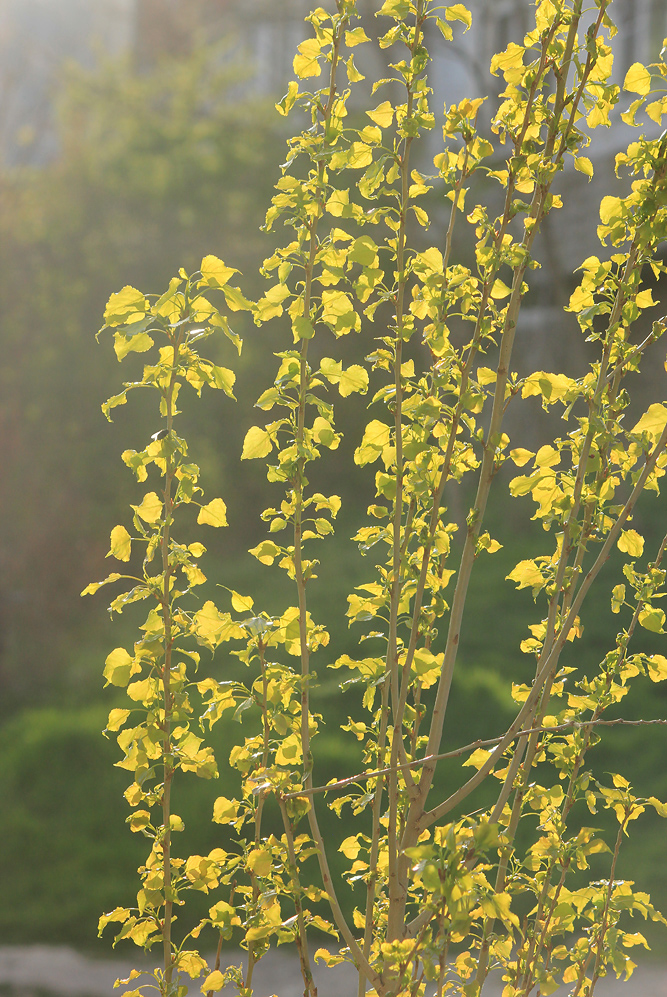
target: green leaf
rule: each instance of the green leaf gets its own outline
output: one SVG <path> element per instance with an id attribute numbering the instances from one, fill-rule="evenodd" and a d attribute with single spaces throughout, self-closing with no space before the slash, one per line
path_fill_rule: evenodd
<path id="1" fill-rule="evenodd" d="M 267 431 L 257 427 L 252 427 L 246 434 L 244 441 L 241 459 L 254 459 L 263 457 L 269 454 L 272 449 L 272 445 L 270 437 Z"/>
<path id="2" fill-rule="evenodd" d="M 224 502 L 221 498 L 215 498 L 206 505 L 201 507 L 196 521 L 200 525 L 206 524 L 215 527 L 223 527 L 228 525 L 226 514 L 226 506 Z"/>

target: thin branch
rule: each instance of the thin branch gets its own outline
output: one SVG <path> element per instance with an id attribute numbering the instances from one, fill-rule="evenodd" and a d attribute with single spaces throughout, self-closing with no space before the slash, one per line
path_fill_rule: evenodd
<path id="1" fill-rule="evenodd" d="M 502 735 L 489 739 L 479 739 L 462 747 L 448 752 L 425 756 L 408 763 L 400 764 L 394 768 L 388 767 L 368 772 L 364 772 L 324 785 L 281 794 L 281 799 L 300 798 L 342 789 L 361 781 L 383 776 L 403 770 L 416 768 L 429 763 L 457 757 L 481 748 L 497 745 L 505 739 L 507 735 Z M 630 726 L 667 725 L 667 719 L 629 720 L 620 718 L 613 720 L 574 721 L 554 726 L 544 726 L 518 731 L 509 739 L 508 743 L 533 734 L 547 733 L 552 734 L 582 728 L 589 728 L 597 726 Z"/>

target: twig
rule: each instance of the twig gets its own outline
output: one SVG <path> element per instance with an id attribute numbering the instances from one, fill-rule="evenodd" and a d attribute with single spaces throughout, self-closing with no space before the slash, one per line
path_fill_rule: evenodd
<path id="1" fill-rule="evenodd" d="M 498 745 L 507 735 L 502 735 L 488 739 L 479 739 L 465 746 L 448 752 L 425 756 L 412 762 L 400 764 L 394 768 L 390 767 L 364 772 L 324 785 L 281 794 L 283 800 L 315 795 L 344 788 L 359 781 L 364 781 L 408 768 L 412 769 L 427 763 L 460 756 L 481 747 Z M 578 728 L 600 726 L 617 726 L 667 725 L 667 719 L 629 720 L 620 718 L 613 720 L 574 721 L 554 726 L 543 726 L 519 731 L 511 737 L 512 741 L 523 737 L 541 733 L 557 733 Z"/>

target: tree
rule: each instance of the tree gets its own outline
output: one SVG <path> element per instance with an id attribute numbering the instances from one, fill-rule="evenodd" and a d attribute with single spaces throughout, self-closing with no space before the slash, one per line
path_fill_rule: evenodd
<path id="1" fill-rule="evenodd" d="M 164 425 L 141 451 L 126 450 L 122 460 L 149 489 L 134 507 L 132 535 L 123 524 L 112 529 L 110 555 L 123 564 L 141 560 L 85 590 L 126 579 L 130 585 L 110 605 L 116 613 L 144 599 L 152 604 L 132 653 L 118 647 L 106 658 L 106 682 L 126 689 L 134 706 L 112 710 L 109 720 L 134 779 L 127 792 L 132 827 L 152 840 L 135 908 L 118 908 L 100 919 L 140 945 L 162 944 L 165 962 L 155 975 L 160 994 L 187 993 L 181 976 L 207 974 L 201 990 L 212 994 L 229 982 L 249 996 L 254 967 L 272 941 L 296 943 L 307 996 L 316 994 L 307 939 L 313 929 L 339 938 L 341 950 L 315 953 L 328 965 L 351 960 L 359 971 L 359 995 L 418 995 L 431 981 L 439 994 L 478 995 L 493 967 L 502 969 L 506 997 L 554 992 L 562 981 L 587 996 L 606 972 L 633 972 L 628 949 L 646 940 L 622 921 L 628 914 L 666 923 L 643 892 L 617 877 L 618 854 L 629 826 L 648 806 L 667 817 L 667 806 L 655 796 L 636 796 L 624 775 L 594 776 L 588 754 L 607 726 L 626 723 L 613 712 L 634 679 L 667 679 L 667 657 L 636 648 L 636 633 L 664 634 L 665 537 L 650 554 L 631 520 L 642 493 L 658 489 L 667 461 L 667 405 L 655 402 L 625 427 L 630 379 L 665 326 L 661 318 L 638 343 L 631 337 L 642 312 L 653 307 L 666 231 L 667 139 L 640 135 L 616 161 L 634 180 L 628 197 L 606 196 L 600 206 L 601 255 L 587 258 L 567 308 L 598 353 L 583 376 L 539 370 L 513 374 L 515 331 L 542 221 L 562 203 L 556 187 L 567 158 L 590 177 L 589 131 L 606 124 L 622 92 L 610 79 L 613 64 L 611 2 L 599 0 L 588 18 L 581 0 L 540 0 L 533 30 L 492 58 L 491 69 L 506 85 L 488 138 L 476 130 L 481 98 L 446 107 L 435 177 L 414 166 L 417 144 L 437 123 L 429 102 L 425 26 L 433 21 L 447 40 L 472 17 L 462 3 L 442 8 L 430 0 L 385 0 L 379 47 L 392 50 L 391 76 L 372 85 L 392 94 L 348 126 L 349 90 L 363 83 L 353 49 L 372 41 L 357 23 L 355 0 L 338 0 L 330 13 L 319 7 L 308 16 L 313 34 L 298 46 L 292 81 L 278 111 L 305 111 L 308 126 L 292 140 L 265 227 L 284 221 L 291 239 L 263 262 L 270 288 L 254 303 L 239 291 L 235 269 L 210 254 L 193 275 L 182 269 L 159 298 L 127 286 L 111 297 L 104 315 L 118 358 L 154 350 L 141 375 L 103 405 L 107 417 L 139 386 L 156 393 Z M 205 582 L 202 543 L 176 540 L 177 525 L 194 504 L 199 525 L 226 526 L 224 500 L 203 501 L 199 476 L 175 421 L 187 388 L 234 390 L 234 373 L 202 355 L 200 345 L 217 330 L 240 348 L 229 314 L 243 309 L 260 325 L 288 313 L 294 341 L 278 353 L 279 372 L 256 404 L 271 419 L 246 434 L 241 459 L 266 460 L 268 480 L 285 494 L 262 514 L 269 533 L 250 551 L 261 563 L 281 567 L 293 584 L 295 603 L 276 616 L 255 609 L 253 598 L 231 590 L 231 611 L 194 600 L 192 589 Z M 375 497 L 355 538 L 371 565 L 371 578 L 348 595 L 348 621 L 362 627 L 363 648 L 334 662 L 365 711 L 344 726 L 362 747 L 359 769 L 323 785 L 317 781 L 316 744 L 322 717 L 312 710 L 313 663 L 326 660 L 329 631 L 311 616 L 307 593 L 326 569 L 309 551 L 333 530 L 341 499 L 317 490 L 318 459 L 341 444 L 328 391 L 347 397 L 374 388 L 372 417 L 355 440 L 354 465 L 375 468 Z M 519 649 L 533 661 L 530 682 L 516 661 L 506 663 L 516 714 L 505 731 L 443 751 L 453 676 L 464 626 L 485 626 L 465 614 L 474 565 L 501 549 L 488 530 L 489 509 L 507 486 L 513 499 L 527 500 L 544 529 L 543 541 L 507 575 L 518 589 L 529 589 L 540 611 Z M 242 783 L 237 795 L 217 797 L 212 814 L 227 834 L 210 854 L 175 858 L 173 838 L 184 822 L 171 808 L 180 770 L 214 778 L 218 770 L 205 731 L 233 714 L 248 733 L 229 758 Z M 582 668 L 577 651 L 588 594 L 613 554 L 620 571 L 611 588 L 611 606 L 624 622 L 595 669 Z M 559 413 L 566 426 L 535 452 L 512 445 L 504 424 L 507 408 L 538 403 Z M 656 123 L 667 110 L 665 62 L 629 68 L 623 89 L 638 96 L 622 117 L 633 125 L 643 110 Z M 211 970 L 189 941 L 212 928 L 222 940 L 237 937 L 249 951 L 246 970 Z M 203 921 L 180 942 L 172 932 L 175 910 L 189 889 L 221 892 Z M 374 339 L 364 365 L 325 356 L 327 329 L 334 340 L 363 331 Z M 501 212 L 464 200 L 478 173 L 493 177 L 505 192 Z M 249 677 L 214 662 L 210 674 L 191 678 L 202 652 L 229 642 Z M 347 917 L 328 860 L 336 848 L 344 854 L 357 908 Z M 447 514 L 447 485 L 475 481 L 463 528 Z M 448 201 L 447 232 L 433 243 L 425 236 L 432 189 Z M 475 234 L 475 266 L 467 267 L 453 256 L 455 229 L 468 225 Z M 611 849 L 588 819 L 607 809 L 617 822 Z M 458 785 L 444 794 L 437 777 L 444 765 Z M 323 803 L 346 822 L 341 833 L 325 817 Z M 202 738 L 191 728 L 199 712 Z M 308 89 L 325 72 L 324 87 Z"/>

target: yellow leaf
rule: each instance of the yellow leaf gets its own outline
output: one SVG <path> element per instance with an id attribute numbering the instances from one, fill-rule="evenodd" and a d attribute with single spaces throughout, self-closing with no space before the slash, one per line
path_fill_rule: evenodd
<path id="1" fill-rule="evenodd" d="M 294 71 L 299 78 L 318 77 L 321 73 L 321 67 L 318 60 L 321 50 L 319 41 L 315 38 L 307 39 L 298 45 L 298 54 L 294 57 L 293 64 Z"/>
<path id="2" fill-rule="evenodd" d="M 574 164 L 576 170 L 583 173 L 590 178 L 594 176 L 594 171 L 592 163 L 590 159 L 583 156 L 575 157 Z"/>
<path id="3" fill-rule="evenodd" d="M 461 764 L 465 767 L 466 766 L 474 767 L 478 770 L 484 765 L 491 753 L 491 752 L 485 749 L 479 748 L 472 753 L 466 761 Z"/>
<path id="4" fill-rule="evenodd" d="M 131 553 L 131 538 L 124 526 L 120 525 L 115 527 L 111 532 L 110 539 L 110 550 L 108 556 L 112 556 L 121 561 L 129 561 Z"/>
<path id="5" fill-rule="evenodd" d="M 629 92 L 638 93 L 643 96 L 649 93 L 651 89 L 651 77 L 647 68 L 639 62 L 635 62 L 628 70 L 623 85 L 623 89 Z"/>
<path id="6" fill-rule="evenodd" d="M 370 41 L 362 26 L 345 32 L 345 42 L 346 46 L 351 47 Z"/>
<path id="7" fill-rule="evenodd" d="M 265 540 L 256 547 L 249 550 L 249 553 L 253 554 L 261 563 L 269 565 L 273 564 L 274 558 L 281 553 L 280 549 L 276 544 L 269 540 Z"/>
<path id="8" fill-rule="evenodd" d="M 623 205 L 620 198 L 607 195 L 601 200 L 599 212 L 601 222 L 606 225 L 614 221 L 623 217 Z"/>
<path id="9" fill-rule="evenodd" d="M 377 459 L 385 447 L 389 444 L 390 438 L 390 428 L 377 420 L 372 420 L 366 427 L 362 441 L 360 445 L 355 452 L 354 457 L 355 463 L 362 466 Z"/>
<path id="10" fill-rule="evenodd" d="M 658 814 L 663 817 L 667 817 L 667 804 L 665 804 L 660 801 L 655 797 L 651 797 L 646 801 L 653 806 Z"/>
<path id="11" fill-rule="evenodd" d="M 208 255 L 203 258 L 201 265 L 202 283 L 214 288 L 221 288 L 226 285 L 233 274 L 239 272 L 237 269 L 226 266 L 220 259 L 213 255 Z"/>
<path id="12" fill-rule="evenodd" d="M 638 621 L 643 628 L 655 633 L 664 633 L 663 626 L 665 622 L 665 615 L 664 611 L 650 605 L 640 612 L 638 617 Z"/>
<path id="13" fill-rule="evenodd" d="M 256 876 L 263 877 L 268 876 L 271 870 L 272 862 L 271 853 L 267 849 L 261 848 L 253 848 L 248 855 L 248 867 Z"/>
<path id="14" fill-rule="evenodd" d="M 648 409 L 631 431 L 634 434 L 647 433 L 655 444 L 667 425 L 667 407 L 659 403 L 653 403 Z"/>
<path id="15" fill-rule="evenodd" d="M 246 434 L 244 441 L 241 459 L 252 459 L 264 457 L 270 453 L 272 448 L 272 444 L 268 433 L 259 427 L 252 427 Z"/>
<path id="16" fill-rule="evenodd" d="M 518 448 L 511 451 L 509 455 L 513 462 L 519 467 L 523 466 L 534 456 L 534 453 L 522 448 Z"/>
<path id="17" fill-rule="evenodd" d="M 125 687 L 129 680 L 132 671 L 133 659 L 124 648 L 116 648 L 106 658 L 103 674 L 108 683 L 120 687 Z"/>
<path id="18" fill-rule="evenodd" d="M 123 726 L 131 711 L 128 709 L 112 709 L 109 714 L 106 730 L 111 731 L 117 731 Z"/>
<path id="19" fill-rule="evenodd" d="M 344 854 L 348 859 L 353 860 L 357 858 L 360 850 L 360 845 L 356 836 L 349 836 L 343 841 L 338 850 Z"/>
<path id="20" fill-rule="evenodd" d="M 654 682 L 658 682 L 667 679 L 667 658 L 658 654 L 654 654 L 649 656 L 645 659 L 650 679 Z"/>
<path id="21" fill-rule="evenodd" d="M 131 352 L 136 352 L 140 353 L 148 351 L 153 345 L 153 339 L 146 332 L 141 332 L 130 335 L 126 335 L 121 331 L 116 331 L 114 338 L 114 349 L 119 361 L 123 360 L 126 355 Z"/>
<path id="22" fill-rule="evenodd" d="M 523 69 L 523 64 L 524 48 L 513 42 L 510 42 L 505 51 L 494 55 L 491 61 L 490 68 L 490 72 L 496 76 L 499 70 L 504 73 L 508 71 Z"/>
<path id="23" fill-rule="evenodd" d="M 197 523 L 201 525 L 206 524 L 215 527 L 223 527 L 228 525 L 226 514 L 226 506 L 224 502 L 221 498 L 216 498 L 201 508 L 197 518 Z"/>
<path id="24" fill-rule="evenodd" d="M 234 610 L 238 612 L 250 612 L 252 609 L 254 604 L 253 599 L 249 596 L 242 596 L 234 591 L 231 594 L 231 600 Z"/>
<path id="25" fill-rule="evenodd" d="M 365 112 L 375 124 L 382 128 L 388 128 L 391 124 L 393 120 L 393 106 L 390 101 L 385 101 L 372 110 Z"/>
<path id="26" fill-rule="evenodd" d="M 534 593 L 543 587 L 545 582 L 543 577 L 535 562 L 535 561 L 528 559 L 519 562 L 506 578 L 516 582 L 519 589 L 532 586 Z"/>
<path id="27" fill-rule="evenodd" d="M 630 529 L 622 532 L 617 542 L 618 549 L 628 554 L 633 557 L 639 557 L 642 555 L 644 546 L 644 538 L 634 530 Z"/>
<path id="28" fill-rule="evenodd" d="M 202 984 L 201 989 L 202 993 L 206 994 L 211 991 L 216 992 L 222 990 L 225 983 L 224 975 L 218 970 L 216 970 L 209 974 Z"/>
<path id="29" fill-rule="evenodd" d="M 445 8 L 445 17 L 447 21 L 462 21 L 466 26 L 466 30 L 470 29 L 472 22 L 472 16 L 469 10 L 463 5 L 465 4 L 458 3 Z"/>
<path id="30" fill-rule="evenodd" d="M 358 82 L 366 78 L 357 68 L 354 63 L 353 55 L 350 55 L 345 64 L 347 72 L 348 80 L 351 83 Z"/>
<path id="31" fill-rule="evenodd" d="M 643 308 L 653 307 L 656 303 L 653 299 L 651 289 L 649 288 L 637 294 L 635 301 L 638 307 Z"/>
<path id="32" fill-rule="evenodd" d="M 501 280 L 498 277 L 495 281 L 490 293 L 493 299 L 501 299 L 506 297 L 511 293 L 511 289 Z"/>
<path id="33" fill-rule="evenodd" d="M 239 805 L 236 801 L 228 799 L 224 797 L 219 797 L 215 800 L 213 814 L 213 821 L 221 824 L 234 822 L 237 817 Z"/>
<path id="34" fill-rule="evenodd" d="M 131 505 L 137 515 L 146 522 L 150 524 L 158 521 L 162 512 L 162 503 L 158 496 L 155 492 L 149 492 L 144 497 L 141 504 L 137 506 Z"/>
<path id="35" fill-rule="evenodd" d="M 121 291 L 110 295 L 104 314 L 106 324 L 112 327 L 129 324 L 139 321 L 144 318 L 147 309 L 148 303 L 142 292 L 130 286 L 124 286 Z"/>
<path id="36" fill-rule="evenodd" d="M 479 384 L 484 385 L 496 382 L 497 376 L 497 372 L 491 368 L 485 367 L 479 367 L 476 372 L 476 378 Z"/>

